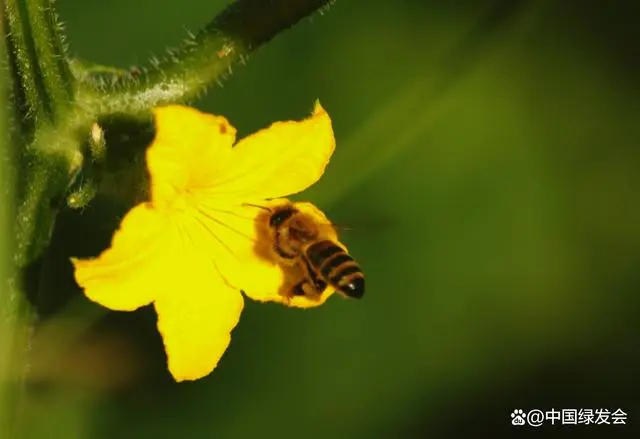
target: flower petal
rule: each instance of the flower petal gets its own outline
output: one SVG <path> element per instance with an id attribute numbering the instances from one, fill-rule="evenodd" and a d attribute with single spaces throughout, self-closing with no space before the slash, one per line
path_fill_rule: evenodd
<path id="1" fill-rule="evenodd" d="M 197 272 L 195 266 L 190 273 L 180 272 L 181 276 L 193 275 L 199 282 L 187 281 L 183 288 L 161 296 L 154 302 L 158 317 L 158 329 L 162 336 L 168 361 L 168 369 L 176 381 L 195 380 L 204 377 L 213 371 L 230 343 L 230 332 L 237 325 L 243 306 L 243 299 L 241 293 L 224 283 L 221 277 L 211 271 Z M 210 274 L 205 279 L 204 273 Z"/>
<path id="2" fill-rule="evenodd" d="M 203 225 L 193 213 L 188 210 L 171 212 L 171 231 L 166 234 L 161 251 L 165 264 L 156 268 L 154 285 L 155 293 L 154 305 L 158 314 L 158 327 L 164 343 L 170 372 L 177 381 L 198 379 L 210 373 L 215 367 L 229 344 L 231 331 L 238 322 L 243 305 L 243 299 L 239 289 L 233 287 L 226 281 L 226 275 L 219 265 L 219 261 L 222 255 L 210 253 L 202 234 Z"/>
<path id="3" fill-rule="evenodd" d="M 154 299 L 158 282 L 158 274 L 167 263 L 167 254 L 162 252 L 163 238 L 169 229 L 167 221 L 144 202 L 129 211 L 123 220 L 119 229 L 114 235 L 110 248 L 94 259 L 71 259 L 75 269 L 74 273 L 76 281 L 84 290 L 86 296 L 91 300 L 113 310 L 131 311 L 148 304 Z"/>
<path id="4" fill-rule="evenodd" d="M 334 150 L 335 142 L 330 118 L 320 104 L 316 103 L 313 113 L 309 118 L 299 121 L 276 122 L 269 127 L 239 141 L 234 148 L 229 162 L 220 175 L 211 181 L 212 194 L 221 199 L 262 199 L 277 198 L 300 192 L 315 183 L 322 175 Z"/>
<path id="5" fill-rule="evenodd" d="M 222 175 L 229 166 L 236 130 L 224 117 L 207 114 L 192 108 L 175 105 L 154 108 L 156 134 L 153 142 L 147 151 L 147 164 L 151 177 L 151 195 L 155 207 L 163 207 L 169 205 L 186 190 L 191 191 L 207 187 L 215 183 L 216 177 Z"/>

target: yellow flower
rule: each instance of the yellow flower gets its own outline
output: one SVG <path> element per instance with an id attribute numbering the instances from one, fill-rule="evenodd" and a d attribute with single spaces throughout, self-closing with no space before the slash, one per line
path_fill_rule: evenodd
<path id="1" fill-rule="evenodd" d="M 155 109 L 156 137 L 146 153 L 146 161 L 150 177 L 150 200 L 137 205 L 127 213 L 112 240 L 111 246 L 95 259 L 83 260 L 73 259 L 76 280 L 89 299 L 113 310 L 130 311 L 153 303 L 158 316 L 158 328 L 164 342 L 170 372 L 177 381 L 199 379 L 214 370 L 230 341 L 230 332 L 236 326 L 243 307 L 242 290 L 248 297 L 261 301 L 274 301 L 297 307 L 312 307 L 324 302 L 334 291 L 329 288 L 317 302 L 301 297 L 286 298 L 281 294 L 295 274 L 264 252 L 266 235 L 263 210 L 255 206 L 271 206 L 287 201 L 281 198 L 304 190 L 320 178 L 333 152 L 335 144 L 330 118 L 317 102 L 312 115 L 303 121 L 278 122 L 235 143 L 236 129 L 223 117 L 205 114 L 188 107 L 168 106 Z M 323 214 L 310 203 L 299 203 L 299 207 L 321 222 L 329 223 Z"/>

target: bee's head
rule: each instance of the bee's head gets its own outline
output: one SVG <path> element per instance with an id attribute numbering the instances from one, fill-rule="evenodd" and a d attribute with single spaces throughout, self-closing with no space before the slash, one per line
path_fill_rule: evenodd
<path id="1" fill-rule="evenodd" d="M 275 210 L 271 215 L 269 219 L 269 224 L 271 228 L 276 228 L 284 223 L 288 219 L 292 217 L 298 211 L 294 207 L 290 206 L 286 206 L 282 208 Z"/>

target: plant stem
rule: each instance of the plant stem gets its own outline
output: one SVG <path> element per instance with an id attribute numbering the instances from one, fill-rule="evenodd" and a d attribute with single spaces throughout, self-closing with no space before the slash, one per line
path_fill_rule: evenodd
<path id="1" fill-rule="evenodd" d="M 46 246 L 55 215 L 51 200 L 62 194 L 70 179 L 69 174 L 78 146 L 69 129 L 65 130 L 63 109 L 72 103 L 72 81 L 50 0 L 4 0 L 2 12 L 0 57 L 8 60 L 9 69 L 0 68 L 0 90 L 2 102 L 10 102 L 14 108 L 0 105 L 0 187 L 2 191 L 0 206 L 0 378 L 0 438 L 13 438 L 18 435 L 25 402 L 25 383 L 29 368 L 28 358 L 35 312 L 27 300 L 22 274 L 26 266 L 35 260 Z"/>
<path id="2" fill-rule="evenodd" d="M 6 30 L 4 34 L 7 44 L 7 53 L 14 83 L 13 94 L 17 112 L 17 118 L 23 128 L 23 132 L 32 132 L 36 123 L 49 122 L 56 118 L 60 118 L 61 111 L 71 103 L 73 80 L 64 49 L 64 44 L 53 8 L 50 0 L 5 0 L 5 13 L 3 19 Z"/>
<path id="3" fill-rule="evenodd" d="M 21 107 L 16 109 L 25 119 L 34 120 L 36 116 L 41 117 L 50 115 L 50 109 L 47 102 L 42 77 L 36 57 L 36 53 L 27 19 L 26 6 L 22 0 L 5 0 L 5 15 L 3 19 L 4 34 L 7 42 L 7 54 L 12 72 L 14 98 L 23 101 L 15 103 Z"/>
<path id="4" fill-rule="evenodd" d="M 196 97 L 228 71 L 234 62 L 243 62 L 249 53 L 271 39 L 280 32 L 291 27 L 301 19 L 322 7 L 327 7 L 331 0 L 238 0 L 233 3 L 196 35 L 189 38 L 180 49 L 169 51 L 163 59 L 150 61 L 151 66 L 141 68 L 142 75 L 138 76 L 133 71 L 126 75 L 113 73 L 107 80 L 103 75 L 96 83 L 85 84 L 79 91 L 78 102 L 85 108 L 97 109 L 99 115 L 125 110 L 129 114 L 135 115 L 162 104 L 183 102 Z"/>
<path id="5" fill-rule="evenodd" d="M 24 385 L 23 376 L 26 372 L 26 358 L 28 350 L 30 333 L 31 310 L 20 288 L 18 270 L 14 260 L 15 236 L 14 222 L 16 213 L 15 204 L 15 196 L 16 166 L 18 155 L 14 145 L 18 140 L 17 130 L 11 128 L 13 115 L 5 105 L 0 105 L 0 186 L 2 190 L 2 199 L 0 203 L 0 438 L 13 438 L 17 424 Z M 0 98 L 2 102 L 8 102 L 10 83 L 6 69 L 0 67 Z M 8 38 L 0 41 L 0 59 L 5 59 L 7 52 L 5 44 L 9 42 Z M 3 18 L 0 28 L 4 36 L 4 26 L 7 22 Z"/>
<path id="6" fill-rule="evenodd" d="M 59 29 L 60 27 L 51 0 L 26 0 L 31 32 L 34 43 L 38 63 L 49 98 L 55 115 L 59 115 L 62 109 L 70 105 L 72 96 L 72 77 L 65 51 L 65 47 Z"/>
<path id="7" fill-rule="evenodd" d="M 80 146 L 76 133 L 78 120 L 65 110 L 73 105 L 73 78 L 65 53 L 63 40 L 52 5 L 51 0 L 4 0 L 3 33 L 13 86 L 14 123 L 13 133 L 16 138 L 11 143 L 13 148 L 11 164 L 16 173 L 16 178 L 11 186 L 16 188 L 15 201 L 16 208 L 15 227 L 11 236 L 15 236 L 14 261 L 22 269 L 35 259 L 46 245 L 56 213 L 51 201 L 62 196 L 71 178 L 74 161 L 81 161 Z"/>

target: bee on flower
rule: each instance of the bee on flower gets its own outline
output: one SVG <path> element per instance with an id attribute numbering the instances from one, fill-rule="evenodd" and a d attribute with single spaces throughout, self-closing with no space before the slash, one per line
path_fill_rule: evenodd
<path id="1" fill-rule="evenodd" d="M 230 342 L 230 333 L 237 324 L 243 308 L 243 295 L 258 301 L 271 301 L 302 308 L 318 306 L 335 292 L 351 297 L 361 297 L 364 290 L 364 277 L 331 226 L 323 213 L 309 203 L 292 203 L 283 198 L 307 189 L 322 176 L 336 145 L 330 118 L 317 102 L 311 116 L 301 121 L 278 122 L 236 142 L 236 130 L 224 117 L 201 113 L 196 109 L 174 105 L 157 108 L 153 111 L 156 128 L 155 138 L 146 152 L 146 163 L 150 178 L 150 199 L 135 206 L 124 217 L 108 249 L 94 259 L 73 259 L 75 278 L 89 299 L 112 310 L 131 311 L 152 303 L 158 315 L 158 329 L 163 339 L 170 372 L 176 381 L 193 380 L 206 376 L 215 368 Z M 272 212 L 282 212 L 277 206 L 289 206 L 301 221 L 274 223 Z M 289 254 L 278 253 L 286 247 Z"/>

